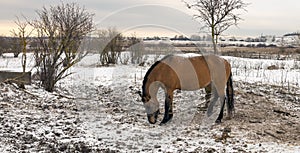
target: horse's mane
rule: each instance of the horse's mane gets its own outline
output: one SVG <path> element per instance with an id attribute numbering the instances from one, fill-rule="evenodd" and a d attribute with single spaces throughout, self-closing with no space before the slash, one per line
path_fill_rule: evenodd
<path id="1" fill-rule="evenodd" d="M 148 77 L 151 72 L 152 72 L 155 67 L 161 63 L 162 63 L 162 61 L 169 57 L 174 56 L 173 54 L 168 54 L 170 55 L 167 55 L 160 60 L 155 62 L 148 70 L 145 75 L 143 81 L 142 90 L 142 94 L 145 95 L 146 93 L 146 85 L 145 87 L 147 80 L 148 82 Z"/>

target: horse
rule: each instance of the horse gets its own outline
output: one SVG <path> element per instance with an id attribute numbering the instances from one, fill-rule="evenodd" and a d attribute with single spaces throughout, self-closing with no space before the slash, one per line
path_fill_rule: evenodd
<path id="1" fill-rule="evenodd" d="M 160 124 L 164 124 L 173 118 L 173 94 L 174 90 L 179 90 L 192 91 L 204 88 L 207 93 L 206 97 L 210 97 L 210 103 L 207 109 L 207 115 L 210 116 L 213 111 L 213 107 L 218 99 L 219 98 L 221 105 L 220 112 L 215 122 L 220 124 L 223 116 L 225 101 L 227 102 L 227 114 L 229 119 L 233 116 L 234 106 L 232 79 L 231 67 L 228 61 L 216 55 L 190 55 L 186 56 L 186 54 L 178 55 L 171 54 L 166 56 L 152 65 L 145 74 L 140 95 L 146 111 L 149 123 L 155 124 L 160 113 L 159 110 L 159 103 L 157 99 L 157 93 L 160 87 L 165 93 L 164 117 Z M 208 96 L 212 93 L 212 97 Z M 225 86 L 226 88 L 226 96 L 225 93 Z"/>

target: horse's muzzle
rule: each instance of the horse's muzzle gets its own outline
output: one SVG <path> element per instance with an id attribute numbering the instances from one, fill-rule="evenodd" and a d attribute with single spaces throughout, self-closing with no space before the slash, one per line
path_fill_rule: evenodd
<path id="1" fill-rule="evenodd" d="M 149 114 L 147 115 L 149 123 L 154 124 L 156 123 L 158 117 L 159 111 L 158 109 L 155 113 L 151 114 Z"/>

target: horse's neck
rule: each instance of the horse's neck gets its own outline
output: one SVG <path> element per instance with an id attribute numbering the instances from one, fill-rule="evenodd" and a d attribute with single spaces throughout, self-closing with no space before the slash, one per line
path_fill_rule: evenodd
<path id="1" fill-rule="evenodd" d="M 156 97 L 158 90 L 161 85 L 162 84 L 158 81 L 149 79 L 149 81 L 148 79 L 143 90 L 145 90 L 144 93 L 146 95 L 152 97 Z"/>

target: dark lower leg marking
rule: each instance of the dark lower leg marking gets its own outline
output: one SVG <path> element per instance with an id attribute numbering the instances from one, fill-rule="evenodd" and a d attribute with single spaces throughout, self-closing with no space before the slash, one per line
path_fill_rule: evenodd
<path id="1" fill-rule="evenodd" d="M 205 88 L 205 93 L 206 91 L 205 100 L 206 100 L 205 102 L 205 106 L 207 109 L 209 102 L 210 102 L 212 93 L 211 92 L 211 84 L 210 84 L 206 87 Z"/>
<path id="2" fill-rule="evenodd" d="M 224 106 L 225 106 L 225 98 L 220 99 L 222 105 L 221 105 L 221 109 L 219 115 L 216 121 L 216 123 L 221 123 L 221 121 L 223 117 Z M 222 100 L 223 99 L 223 100 Z"/>
<path id="3" fill-rule="evenodd" d="M 229 120 L 233 115 L 234 107 L 234 95 L 233 84 L 232 80 L 231 76 L 232 78 L 231 73 L 227 82 L 226 94 L 227 96 L 227 111 Z"/>
<path id="4" fill-rule="evenodd" d="M 166 123 L 167 122 L 171 119 L 172 119 L 173 115 L 173 111 L 171 110 L 173 110 L 172 103 L 172 97 L 170 96 L 166 96 L 165 105 L 165 112 L 164 117 L 161 123 L 162 124 Z"/>

